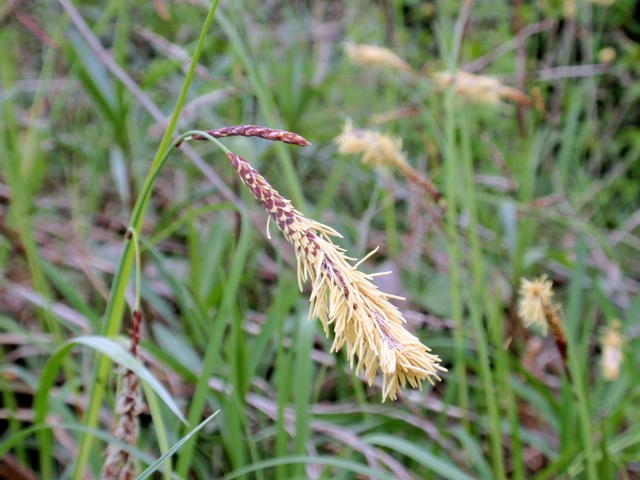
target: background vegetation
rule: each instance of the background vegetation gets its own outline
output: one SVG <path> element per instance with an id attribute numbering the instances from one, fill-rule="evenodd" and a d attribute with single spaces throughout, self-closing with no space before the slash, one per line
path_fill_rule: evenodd
<path id="1" fill-rule="evenodd" d="M 403 392 L 398 401 L 381 403 L 380 380 L 370 387 L 351 372 L 344 352 L 334 355 L 317 321 L 308 322 L 308 296 L 298 292 L 293 251 L 278 232 L 266 239 L 264 211 L 242 187 L 220 151 L 208 143 L 175 151 L 159 175 L 141 224 L 141 356 L 149 372 L 141 430 L 133 453 L 143 470 L 197 426 L 202 427 L 154 474 L 166 478 L 640 478 L 639 312 L 640 134 L 639 122 L 640 6 L 629 0 L 610 2 L 433 2 L 393 0 L 366 2 L 243 0 L 221 3 L 208 30 L 193 77 L 187 71 L 210 5 L 198 0 L 11 2 L 0 5 L 0 376 L 1 474 L 6 478 L 85 478 L 100 477 L 120 375 L 107 358 L 123 362 L 134 301 L 133 275 L 124 318 L 107 305 L 113 281 L 121 276 L 124 232 L 183 85 L 188 85 L 177 131 L 256 123 L 297 132 L 313 143 L 304 149 L 237 137 L 222 142 L 249 161 L 307 216 L 337 228 L 350 255 L 360 258 L 379 244 L 380 251 L 363 269 L 395 272 L 378 280 L 382 290 L 407 297 L 399 305 L 412 331 L 441 358 L 449 371 L 435 387 Z M 424 196 L 396 172 L 363 166 L 357 157 L 338 155 L 334 141 L 348 117 L 355 125 L 402 138 L 409 162 L 437 185 L 447 201 L 447 216 L 439 220 L 425 205 Z M 567 372 L 552 340 L 524 327 L 516 315 L 519 280 L 545 274 L 552 280 L 568 333 Z M 548 114 L 506 101 L 490 104 L 438 87 L 430 73 L 460 69 L 495 78 L 543 100 Z M 344 55 L 343 41 L 388 47 L 423 75 L 358 65 Z M 625 339 L 619 376 L 609 381 L 602 376 L 600 332 L 616 320 Z M 124 282 L 117 294 L 124 308 Z"/>

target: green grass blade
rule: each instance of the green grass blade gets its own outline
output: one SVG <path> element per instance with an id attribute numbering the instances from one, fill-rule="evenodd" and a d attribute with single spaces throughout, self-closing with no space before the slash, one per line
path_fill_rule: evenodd
<path id="1" fill-rule="evenodd" d="M 588 480 L 594 480 L 598 478 L 595 460 L 595 453 L 593 447 L 593 434 L 587 386 L 584 382 L 589 380 L 584 368 L 585 362 L 580 362 L 579 345 L 577 331 L 580 319 L 582 288 L 586 258 L 586 245 L 583 237 L 579 237 L 576 263 L 572 278 L 569 302 L 567 310 L 567 351 L 569 368 L 575 397 L 578 405 L 564 405 L 568 411 L 576 409 L 581 431 L 582 446 L 586 463 L 586 472 Z"/>
<path id="2" fill-rule="evenodd" d="M 377 434 L 362 438 L 366 443 L 390 448 L 399 454 L 405 455 L 415 460 L 437 474 L 449 480 L 472 480 L 472 477 L 452 464 L 441 459 L 428 451 L 423 446 L 419 447 L 402 439 L 389 435 Z"/>
<path id="3" fill-rule="evenodd" d="M 306 311 L 299 311 L 297 318 L 297 337 L 295 341 L 295 369 L 293 379 L 295 388 L 293 389 L 296 415 L 295 419 L 294 454 L 304 454 L 307 450 L 307 443 L 311 434 L 310 424 L 313 416 L 310 411 L 312 382 L 314 378 L 313 372 L 314 368 L 310 353 L 312 347 L 315 322 L 308 320 L 308 315 Z M 294 472 L 294 476 L 302 477 L 304 473 L 301 464 Z"/>
<path id="4" fill-rule="evenodd" d="M 395 476 L 355 462 L 338 459 L 336 457 L 310 456 L 284 456 L 273 459 L 262 461 L 235 471 L 221 478 L 224 480 L 231 480 L 245 475 L 249 473 L 280 466 L 300 464 L 305 465 L 309 464 L 320 465 L 324 465 L 338 470 L 362 475 L 364 478 L 380 480 L 397 480 Z M 288 478 L 297 478 L 295 477 L 285 477 Z"/>
<path id="5" fill-rule="evenodd" d="M 209 380 L 216 364 L 221 358 L 220 351 L 223 338 L 223 334 L 233 307 L 233 303 L 237 301 L 237 293 L 251 245 L 252 233 L 252 228 L 247 218 L 243 214 L 242 219 L 240 236 L 238 239 L 237 248 L 232 263 L 229 277 L 226 283 L 222 303 L 215 317 L 211 321 L 211 325 L 201 372 L 199 372 L 198 379 L 187 417 L 190 424 L 195 424 L 201 417 L 209 387 Z M 178 459 L 177 472 L 180 477 L 186 478 L 195 446 L 195 441 L 190 441 L 183 449 Z"/>
<path id="6" fill-rule="evenodd" d="M 246 40 L 247 36 L 241 35 L 236 26 L 224 12 L 220 12 L 217 16 L 217 22 L 229 37 L 231 41 L 231 46 L 245 68 L 250 79 L 255 93 L 259 100 L 259 106 L 265 118 L 265 123 L 275 128 L 284 128 L 281 124 L 274 98 L 267 86 L 265 75 L 252 52 L 250 43 Z M 294 204 L 304 212 L 306 208 L 306 202 L 293 163 L 290 151 L 283 144 L 278 142 L 272 146 L 277 151 L 286 184 L 288 190 L 287 194 Z M 231 7 L 236 9 L 236 13 L 241 14 L 240 6 L 232 3 Z M 235 18 L 243 18 L 240 14 Z"/>
<path id="7" fill-rule="evenodd" d="M 203 25 L 191 62 L 190 67 L 183 84 L 167 128 L 161 141 L 142 189 L 143 195 L 138 198 L 131 219 L 131 226 L 139 232 L 150 198 L 151 187 L 157 173 L 157 168 L 161 163 L 169 148 L 173 131 L 175 130 L 180 112 L 184 104 L 188 90 L 194 76 L 195 69 L 219 1 L 215 0 L 212 4 Z M 130 242 L 125 242 L 124 250 L 122 254 L 115 274 L 105 315 L 105 321 L 102 333 L 107 337 L 112 337 L 120 331 L 125 307 L 125 292 L 133 263 L 133 250 Z M 108 357 L 98 357 L 89 389 L 89 402 L 84 419 L 84 425 L 89 428 L 93 428 L 97 425 L 99 410 L 101 406 L 104 392 L 102 386 L 106 381 L 109 371 L 110 363 Z M 73 480 L 81 480 L 84 474 L 93 443 L 90 438 L 81 438 L 79 443 L 80 447 L 77 458 L 76 467 L 72 476 Z"/>
<path id="8" fill-rule="evenodd" d="M 38 414 L 36 423 L 44 421 L 46 410 L 46 402 L 60 365 L 64 359 L 71 351 L 75 345 L 83 345 L 96 350 L 124 368 L 132 371 L 143 381 L 147 383 L 150 387 L 181 422 L 187 423 L 180 409 L 171 396 L 164 387 L 143 364 L 140 360 L 134 357 L 119 344 L 110 339 L 97 336 L 86 336 L 73 339 L 67 342 L 56 351 L 49 359 L 43 370 L 40 384 L 34 400 L 35 409 Z"/>
<path id="9" fill-rule="evenodd" d="M 186 443 L 203 428 L 220 412 L 217 411 L 207 418 L 194 428 L 178 442 L 154 462 L 137 477 L 136 480 L 144 480 L 148 478 L 168 459 L 182 447 Z"/>

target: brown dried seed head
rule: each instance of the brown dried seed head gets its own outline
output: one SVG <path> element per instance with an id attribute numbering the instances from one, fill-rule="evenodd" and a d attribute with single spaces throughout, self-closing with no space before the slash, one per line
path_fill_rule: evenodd
<path id="1" fill-rule="evenodd" d="M 220 138 L 232 136 L 258 137 L 272 141 L 278 141 L 299 146 L 307 146 L 311 144 L 303 137 L 295 133 L 282 130 L 268 128 L 256 125 L 240 125 L 236 126 L 229 126 L 207 131 L 206 133 L 215 138 Z M 206 138 L 200 135 L 194 135 L 189 139 L 198 140 L 205 140 Z"/>
<path id="2" fill-rule="evenodd" d="M 119 416 L 112 427 L 112 435 L 117 439 L 130 445 L 135 445 L 138 439 L 139 431 L 139 416 L 145 409 L 140 386 L 136 375 L 128 369 L 124 374 L 121 390 L 116 401 L 114 413 Z M 139 467 L 137 460 L 117 444 L 111 443 L 106 447 L 105 462 L 103 467 L 102 478 L 108 480 L 132 479 L 136 477 Z"/>

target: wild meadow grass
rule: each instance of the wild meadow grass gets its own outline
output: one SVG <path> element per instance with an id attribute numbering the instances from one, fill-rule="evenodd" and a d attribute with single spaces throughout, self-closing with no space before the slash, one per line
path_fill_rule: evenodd
<path id="1" fill-rule="evenodd" d="M 230 478 L 523 479 L 640 477 L 640 388 L 635 380 L 638 367 L 640 135 L 637 122 L 640 24 L 629 1 L 520 3 L 488 2 L 220 2 L 58 2 L 10 2 L 0 8 L 0 405 L 0 469 L 7 478 Z"/>

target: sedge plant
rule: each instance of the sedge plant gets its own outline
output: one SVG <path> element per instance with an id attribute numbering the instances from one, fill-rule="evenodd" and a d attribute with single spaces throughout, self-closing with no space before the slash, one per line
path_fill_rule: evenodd
<path id="1" fill-rule="evenodd" d="M 312 286 L 309 318 L 319 318 L 327 335 L 331 327 L 335 335 L 331 351 L 336 352 L 345 347 L 350 364 L 355 366 L 356 374 L 362 371 L 371 386 L 378 370 L 382 371 L 383 379 L 382 398 L 395 400 L 400 387 L 422 388 L 422 382 L 440 380 L 439 373 L 447 370 L 440 365 L 440 358 L 435 355 L 404 327 L 405 321 L 400 312 L 389 300 L 402 298 L 379 291 L 372 281 L 375 275 L 362 273 L 358 268 L 361 263 L 375 253 L 375 250 L 358 263 L 352 264 L 342 249 L 333 243 L 331 237 L 341 237 L 334 229 L 305 217 L 285 198 L 281 196 L 249 162 L 229 150 L 216 139 L 231 136 L 253 136 L 300 146 L 310 145 L 308 141 L 295 133 L 253 125 L 240 125 L 206 131 L 190 131 L 180 136 L 173 144 L 177 148 L 186 140 L 210 140 L 222 149 L 242 182 L 262 205 L 284 236 L 294 247 L 297 261 L 298 281 L 301 291 L 306 280 L 311 280 Z M 122 439 L 130 443 L 135 436 L 137 422 L 135 417 L 140 413 L 139 387 L 132 371 L 124 374 L 118 413 L 123 414 L 115 429 Z M 117 478 L 117 472 L 132 468 L 129 457 L 110 447 L 104 471 L 105 478 Z M 132 336 L 132 354 L 136 351 L 140 327 L 134 329 L 137 334 Z M 158 170 L 163 166 L 173 149 L 169 147 L 158 164 Z M 134 311 L 134 325 L 139 325 L 140 311 L 138 307 Z M 138 234 L 131 226 L 129 237 L 136 239 Z"/>

